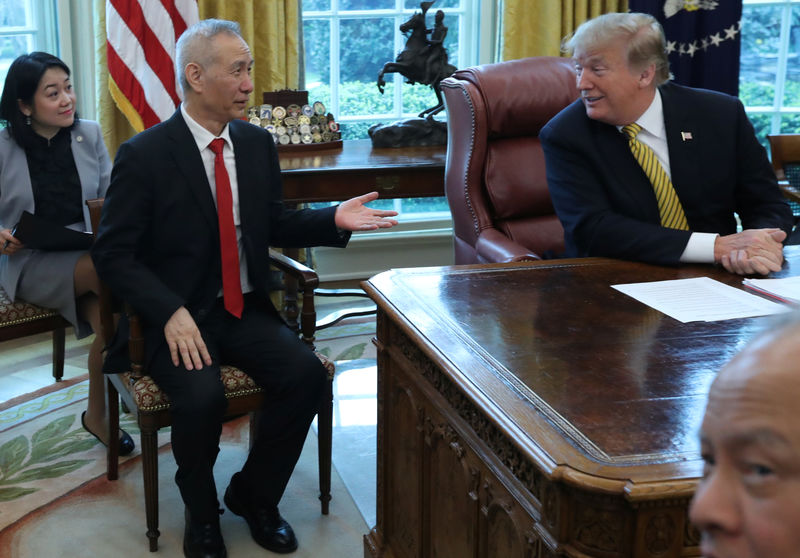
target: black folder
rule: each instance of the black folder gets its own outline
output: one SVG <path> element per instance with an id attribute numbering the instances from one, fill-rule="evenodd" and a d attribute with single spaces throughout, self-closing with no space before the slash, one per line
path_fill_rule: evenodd
<path id="1" fill-rule="evenodd" d="M 67 228 L 50 222 L 27 211 L 24 211 L 12 234 L 28 248 L 53 251 L 80 250 L 87 250 L 91 247 L 93 240 L 92 234 Z"/>

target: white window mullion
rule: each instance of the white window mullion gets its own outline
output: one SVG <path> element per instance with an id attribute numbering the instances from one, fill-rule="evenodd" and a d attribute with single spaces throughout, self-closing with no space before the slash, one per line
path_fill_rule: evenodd
<path id="1" fill-rule="evenodd" d="M 18 46 L 3 55 L 3 68 L 0 74 L 0 91 L 5 80 L 8 66 L 13 59 L 22 54 L 35 50 L 46 51 L 58 56 L 62 56 L 58 39 L 58 21 L 55 0 L 28 0 L 20 3 L 24 16 L 24 24 L 14 26 L 0 26 L 0 37 L 22 37 L 25 42 L 24 46 Z"/>
<path id="2" fill-rule="evenodd" d="M 780 132 L 780 113 L 783 106 L 785 91 L 785 85 L 787 73 L 787 63 L 790 33 L 791 14 L 792 6 L 787 2 L 783 7 L 781 11 L 781 24 L 779 40 L 778 56 L 776 72 L 775 97 L 772 109 L 776 111 L 776 117 L 772 118 L 771 132 L 774 134 Z"/>
<path id="3" fill-rule="evenodd" d="M 38 0 L 40 1 L 27 3 L 29 9 L 33 9 L 30 15 L 37 29 L 34 34 L 34 40 L 40 49 L 52 53 L 58 53 L 58 29 L 56 15 L 56 3 L 52 0 Z"/>

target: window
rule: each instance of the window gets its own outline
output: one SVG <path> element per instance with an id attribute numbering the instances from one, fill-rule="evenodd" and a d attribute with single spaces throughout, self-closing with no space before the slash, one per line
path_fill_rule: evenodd
<path id="1" fill-rule="evenodd" d="M 55 2 L 51 0 L 47 1 L 39 0 L 0 0 L 0 88 L 4 82 L 8 68 L 15 58 L 21 54 L 37 50 L 42 50 L 57 53 L 57 36 L 55 20 Z"/>
<path id="2" fill-rule="evenodd" d="M 800 0 L 744 0 L 741 34 L 740 97 L 745 106 L 750 119 L 762 144 L 767 145 L 766 135 L 774 133 L 800 133 Z"/>
<path id="3" fill-rule="evenodd" d="M 380 93 L 377 86 L 378 75 L 385 62 L 394 61 L 407 39 L 398 28 L 417 11 L 421 11 L 419 0 L 304 0 L 302 17 L 305 58 L 305 87 L 309 92 L 309 100 L 321 100 L 341 125 L 342 139 L 367 139 L 370 125 L 378 123 L 387 123 L 414 116 L 437 103 L 435 93 L 428 85 L 408 85 L 400 74 L 386 74 L 384 94 Z M 440 9 L 445 13 L 444 23 L 448 28 L 445 43 L 450 63 L 459 68 L 475 65 L 478 57 L 477 18 L 479 0 L 438 0 L 427 12 L 427 27 L 433 27 L 435 12 Z M 403 221 L 449 217 L 447 202 L 444 197 L 397 200 L 382 200 L 370 205 L 402 212 Z"/>

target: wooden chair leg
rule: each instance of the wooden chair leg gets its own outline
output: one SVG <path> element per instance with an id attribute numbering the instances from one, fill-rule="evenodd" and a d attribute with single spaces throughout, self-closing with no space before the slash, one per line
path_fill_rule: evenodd
<path id="1" fill-rule="evenodd" d="M 53 376 L 56 382 L 61 381 L 63 377 L 65 354 L 65 328 L 63 327 L 53 330 L 52 336 L 53 350 L 52 361 L 53 359 Z"/>
<path id="2" fill-rule="evenodd" d="M 149 550 L 153 552 L 157 551 L 159 532 L 158 527 L 159 521 L 158 498 L 158 464 L 157 441 L 157 429 L 144 428 L 140 420 L 142 463 L 146 513 L 147 535 L 149 542 Z"/>
<path id="3" fill-rule="evenodd" d="M 117 439 L 119 435 L 119 395 L 113 383 L 107 377 L 106 382 L 107 405 L 109 432 L 108 437 L 109 443 L 107 446 L 107 480 L 118 480 L 119 443 L 111 443 L 111 441 Z"/>
<path id="4" fill-rule="evenodd" d="M 329 512 L 329 503 L 331 499 L 331 472 L 332 450 L 332 431 L 333 397 L 332 380 L 328 380 L 323 394 L 318 413 L 318 450 L 319 472 L 320 494 L 319 498 L 321 502 L 321 513 L 326 516 Z"/>

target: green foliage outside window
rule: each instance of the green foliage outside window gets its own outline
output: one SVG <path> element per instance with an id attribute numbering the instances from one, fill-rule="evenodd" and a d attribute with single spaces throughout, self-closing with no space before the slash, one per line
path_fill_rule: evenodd
<path id="1" fill-rule="evenodd" d="M 745 1 L 741 27 L 741 59 L 739 96 L 745 106 L 751 109 L 749 116 L 760 142 L 766 147 L 768 143 L 766 136 L 771 133 L 800 133 L 800 114 L 789 112 L 784 109 L 800 108 L 800 2 L 793 2 L 788 13 L 788 36 L 782 36 L 783 16 L 787 14 L 785 5 L 771 5 L 749 4 Z M 776 100 L 778 77 L 783 78 L 783 98 Z M 782 56 L 785 56 L 786 76 L 780 76 Z M 776 116 L 782 108 L 782 114 Z M 783 47 L 787 52 L 781 53 Z"/>
<path id="2" fill-rule="evenodd" d="M 339 84 L 340 106 L 340 114 L 334 115 L 338 120 L 342 116 L 364 116 L 386 114 L 391 114 L 394 94 L 394 83 L 388 82 L 383 96 L 378 90 L 375 81 L 365 82 L 350 81 Z M 416 114 L 433 105 L 437 102 L 435 92 L 428 86 L 403 84 L 403 110 L 408 113 Z M 368 137 L 367 132 L 368 127 L 377 122 L 390 123 L 395 117 L 389 116 L 383 118 L 359 122 L 340 122 L 344 139 L 360 139 Z M 330 87 L 326 84 L 319 84 L 309 88 L 309 99 L 318 100 L 329 106 L 330 100 Z"/>

